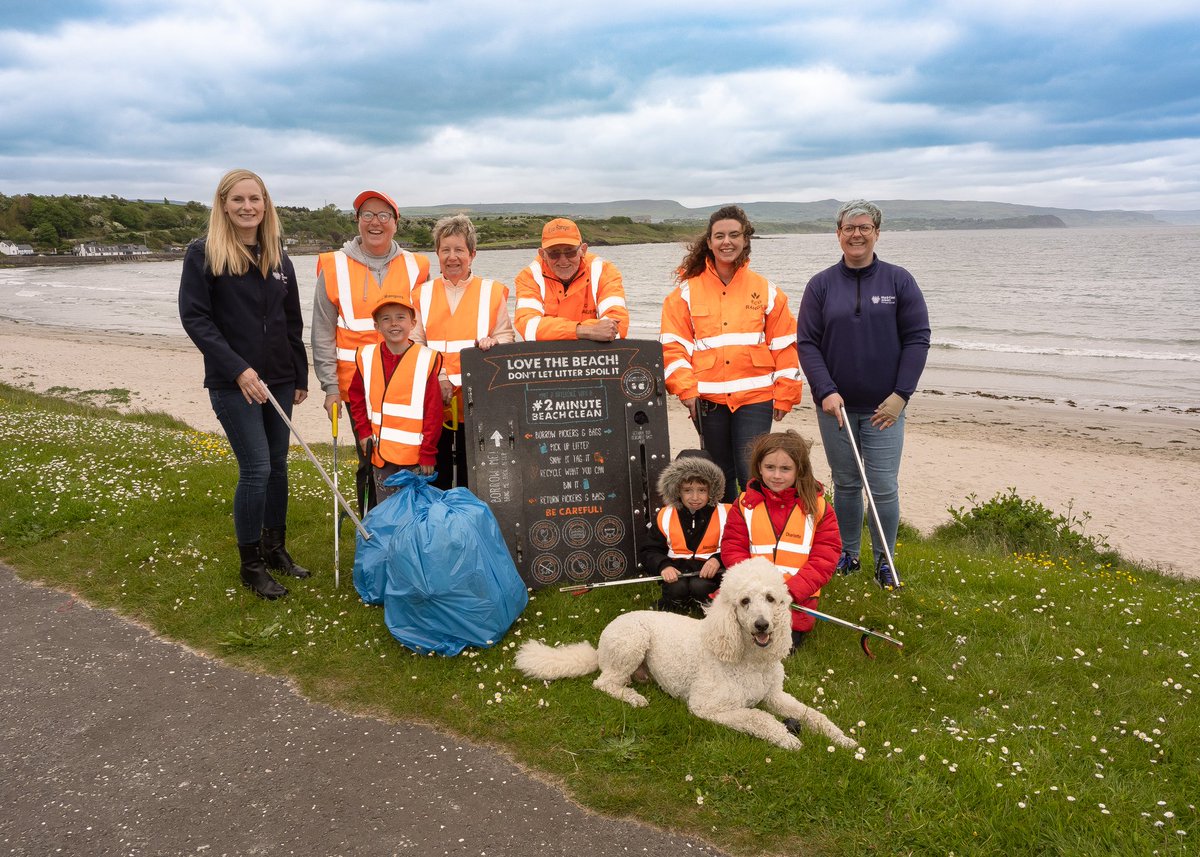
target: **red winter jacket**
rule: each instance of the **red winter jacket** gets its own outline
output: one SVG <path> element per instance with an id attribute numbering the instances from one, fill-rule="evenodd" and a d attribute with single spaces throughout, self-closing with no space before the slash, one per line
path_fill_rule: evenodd
<path id="1" fill-rule="evenodd" d="M 748 531 L 742 509 L 753 509 L 761 503 L 765 504 L 773 527 L 777 533 L 782 530 L 792 510 L 800 501 L 793 487 L 778 494 L 762 485 L 759 480 L 751 480 L 747 488 L 738 498 L 730 512 L 722 538 L 721 549 L 722 564 L 728 568 L 751 557 Z M 786 583 L 795 603 L 815 609 L 819 600 L 814 596 L 833 576 L 842 546 L 837 520 L 831 504 L 826 504 L 826 512 L 817 523 L 808 560 Z M 792 610 L 792 629 L 799 631 L 810 631 L 815 624 L 815 617 Z"/>

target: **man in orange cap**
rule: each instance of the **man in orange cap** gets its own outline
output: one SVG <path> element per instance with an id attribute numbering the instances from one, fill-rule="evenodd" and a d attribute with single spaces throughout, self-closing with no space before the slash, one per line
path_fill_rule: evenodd
<path id="1" fill-rule="evenodd" d="M 629 320 L 621 274 L 615 265 L 589 253 L 577 225 L 567 218 L 556 218 L 545 224 L 538 258 L 518 274 L 515 282 L 517 301 L 514 322 L 517 331 L 526 341 L 586 339 L 605 342 L 628 336 Z"/>
<path id="2" fill-rule="evenodd" d="M 325 396 L 324 406 L 331 419 L 340 402 L 349 402 L 349 387 L 356 369 L 355 355 L 356 349 L 381 341 L 370 312 L 383 293 L 408 296 L 413 288 L 428 279 L 430 263 L 428 257 L 401 249 L 394 239 L 399 219 L 398 205 L 390 196 L 378 190 L 365 190 L 356 197 L 353 204 L 359 234 L 345 243 L 341 250 L 321 254 L 318 259 L 311 336 L 314 369 Z M 370 461 L 360 452 L 357 479 L 360 512 L 376 504 Z M 362 441 L 355 426 L 355 440 Z"/>

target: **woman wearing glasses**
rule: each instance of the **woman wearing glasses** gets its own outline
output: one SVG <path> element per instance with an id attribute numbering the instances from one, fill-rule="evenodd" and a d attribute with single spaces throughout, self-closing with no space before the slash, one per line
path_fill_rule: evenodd
<path id="1" fill-rule="evenodd" d="M 318 259 L 311 334 L 314 370 L 325 396 L 324 406 L 331 419 L 340 402 L 348 402 L 350 386 L 356 369 L 355 353 L 359 347 L 381 342 L 381 338 L 375 328 L 371 310 L 382 293 L 408 295 L 413 288 L 428 279 L 430 263 L 426 256 L 403 250 L 394 240 L 399 218 L 398 206 L 391 197 L 381 191 L 365 190 L 356 197 L 353 204 L 359 234 L 346 242 L 340 250 L 321 254 Z M 376 504 L 370 457 L 364 456 L 355 436 L 359 459 L 357 484 L 360 513 Z"/>
<path id="2" fill-rule="evenodd" d="M 779 420 L 801 400 L 801 385 L 795 348 L 795 323 L 785 293 L 749 267 L 750 240 L 755 231 L 742 208 L 730 205 L 712 213 L 706 233 L 693 241 L 677 273 L 678 286 L 668 295 L 662 310 L 661 334 L 667 390 L 681 399 L 700 433 L 707 451 L 725 474 L 725 493 L 720 502 L 731 503 L 750 480 L 747 449 L 759 435 L 770 432 L 772 420 Z"/>
<path id="3" fill-rule="evenodd" d="M 925 300 L 912 275 L 904 269 L 880 260 L 874 253 L 882 218 L 881 209 L 866 200 L 846 202 L 837 213 L 837 234 L 843 255 L 841 261 L 810 279 L 800 304 L 797 343 L 800 360 L 817 410 L 818 423 L 834 486 L 834 504 L 844 548 L 837 570 L 845 575 L 858 570 L 863 516 L 862 483 L 855 456 L 843 427 L 843 408 L 848 416 L 884 532 L 877 533 L 872 521 L 871 533 L 877 582 L 884 588 L 894 588 L 897 579 L 885 558 L 884 543 L 893 557 L 900 516 L 898 478 L 903 443 L 904 409 L 920 380 L 930 343 L 930 326 Z"/>

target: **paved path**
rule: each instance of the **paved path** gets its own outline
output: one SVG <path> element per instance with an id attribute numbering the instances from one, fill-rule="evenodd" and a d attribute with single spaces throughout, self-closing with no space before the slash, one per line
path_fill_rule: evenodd
<path id="1" fill-rule="evenodd" d="M 283 680 L 244 673 L 158 638 L 110 612 L 89 607 L 63 593 L 27 584 L 0 564 L 0 855 L 493 855 L 720 855 L 709 846 L 642 826 L 588 814 L 551 786 L 528 777 L 501 755 L 431 729 L 352 716 L 298 697 Z"/>

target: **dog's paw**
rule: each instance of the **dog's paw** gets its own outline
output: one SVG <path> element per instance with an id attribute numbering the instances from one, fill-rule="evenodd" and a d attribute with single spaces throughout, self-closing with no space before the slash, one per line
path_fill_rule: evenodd
<path id="1" fill-rule="evenodd" d="M 834 737 L 833 742 L 835 745 L 844 749 L 857 749 L 859 745 L 857 741 L 843 734 L 839 737 Z"/>
<path id="2" fill-rule="evenodd" d="M 773 742 L 784 749 L 791 750 L 800 750 L 803 746 L 801 740 L 794 735 L 785 732 L 783 736 Z"/>

